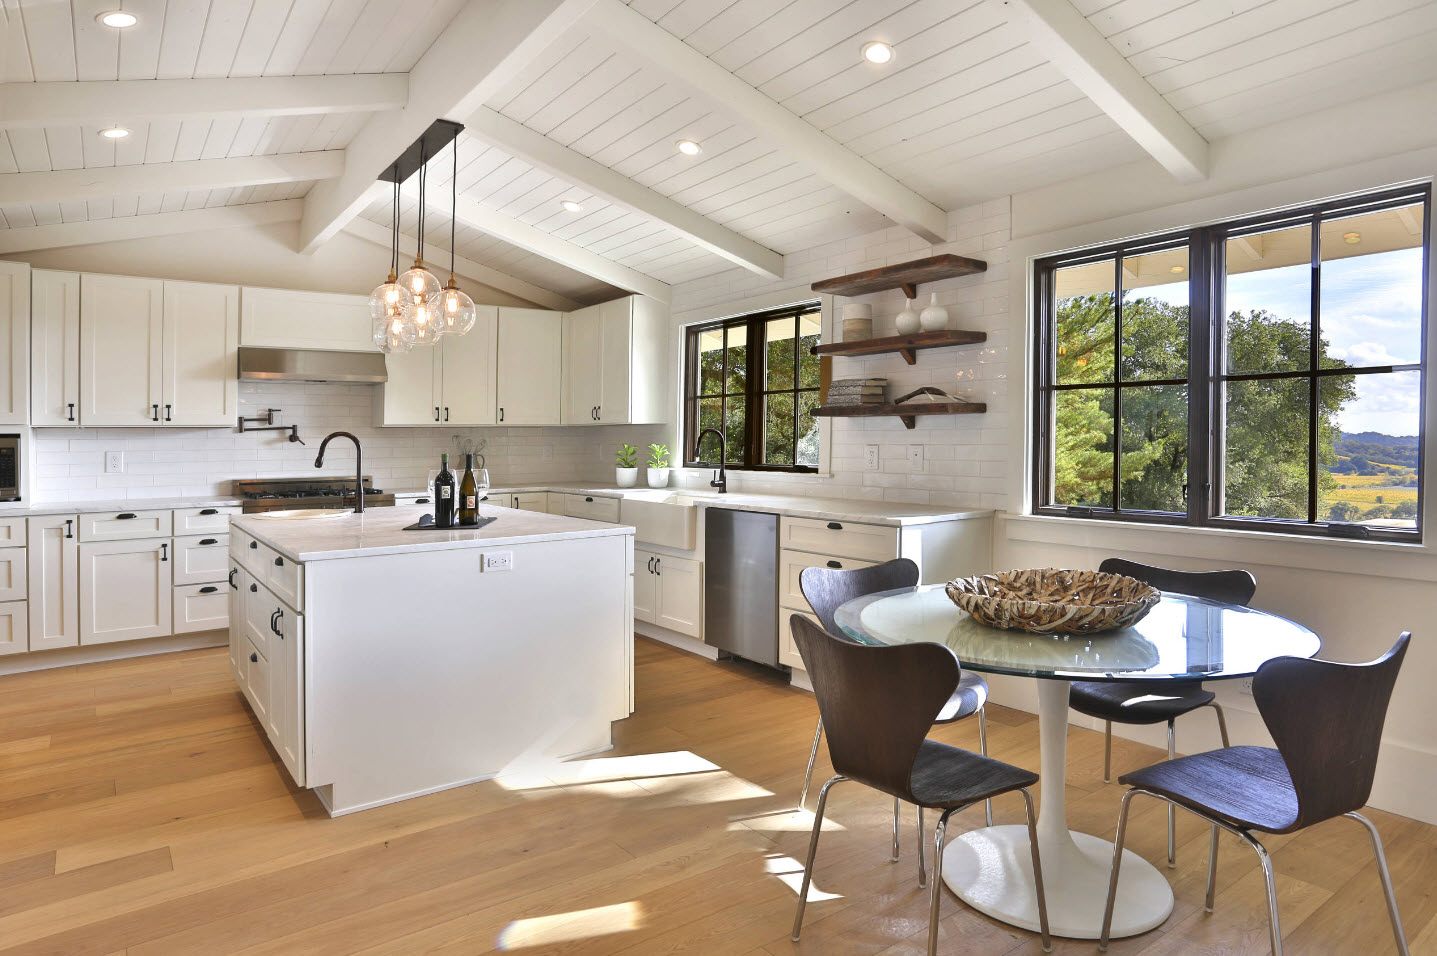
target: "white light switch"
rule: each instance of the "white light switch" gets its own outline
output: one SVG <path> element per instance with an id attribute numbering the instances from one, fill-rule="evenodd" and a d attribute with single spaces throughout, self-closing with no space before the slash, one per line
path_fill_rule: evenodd
<path id="1" fill-rule="evenodd" d="M 124 459 L 123 452 L 117 451 L 109 451 L 105 453 L 105 472 L 108 474 L 118 474 L 124 472 Z"/>
<path id="2" fill-rule="evenodd" d="M 910 467 L 913 472 L 919 472 L 923 471 L 924 465 L 924 446 L 920 444 L 913 444 L 908 446 L 908 456 Z"/>
<path id="3" fill-rule="evenodd" d="M 871 471 L 877 471 L 880 467 L 880 446 L 876 444 L 865 445 L 864 456 L 864 461 L 865 469 Z"/>

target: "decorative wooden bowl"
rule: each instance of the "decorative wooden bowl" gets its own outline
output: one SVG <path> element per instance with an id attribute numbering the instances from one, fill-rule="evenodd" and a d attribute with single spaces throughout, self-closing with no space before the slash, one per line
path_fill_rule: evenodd
<path id="1" fill-rule="evenodd" d="M 1045 568 L 986 574 L 950 581 L 945 591 L 954 603 L 980 623 L 993 627 L 1037 633 L 1091 634 L 1130 626 L 1141 620 L 1160 600 L 1159 590 L 1128 576 L 1095 571 Z"/>

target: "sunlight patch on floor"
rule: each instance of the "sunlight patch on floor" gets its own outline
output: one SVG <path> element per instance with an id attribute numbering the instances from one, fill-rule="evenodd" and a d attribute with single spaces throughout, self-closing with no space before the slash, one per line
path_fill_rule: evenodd
<path id="1" fill-rule="evenodd" d="M 702 773 L 722 770 L 719 766 L 689 751 L 556 761 L 527 765 L 520 771 L 500 775 L 495 781 L 508 790 L 525 790 L 622 780 Z"/>
<path id="2" fill-rule="evenodd" d="M 787 809 L 733 817 L 727 828 L 731 833 L 744 829 L 767 833 L 790 832 L 812 833 L 814 817 L 813 811 L 796 809 Z M 824 820 L 822 828 L 823 832 L 841 831 L 846 829 L 829 814 Z"/>
<path id="3" fill-rule="evenodd" d="M 801 888 L 804 868 L 800 862 L 791 857 L 775 854 L 771 854 L 765 857 L 765 871 L 782 882 L 797 896 Z M 830 893 L 820 890 L 815 881 L 810 881 L 807 898 L 809 903 L 843 898 L 841 894 Z"/>
<path id="4" fill-rule="evenodd" d="M 510 951 L 531 947 L 548 946 L 637 930 L 643 923 L 642 909 L 637 901 L 512 921 L 499 933 L 496 946 L 501 950 Z"/>

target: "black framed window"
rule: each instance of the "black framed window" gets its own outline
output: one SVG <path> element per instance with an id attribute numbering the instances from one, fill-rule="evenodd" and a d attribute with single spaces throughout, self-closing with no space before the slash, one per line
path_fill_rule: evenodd
<path id="1" fill-rule="evenodd" d="M 1430 186 L 1338 201 L 1050 258 L 1037 263 L 1035 511 L 1046 514 L 1408 540 L 1420 538 Z"/>
<path id="2" fill-rule="evenodd" d="M 689 327 L 686 336 L 684 379 L 685 410 L 683 459 L 685 466 L 717 466 L 719 441 L 709 436 L 696 454 L 696 439 L 705 428 L 718 428 L 725 434 L 728 468 L 804 472 L 816 471 L 819 460 L 819 429 L 812 412 L 818 405 L 820 359 L 810 353 L 821 337 L 821 312 L 817 302 Z"/>

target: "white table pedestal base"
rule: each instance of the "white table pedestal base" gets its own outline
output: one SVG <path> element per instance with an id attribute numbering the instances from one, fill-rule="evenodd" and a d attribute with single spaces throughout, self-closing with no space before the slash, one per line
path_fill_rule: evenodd
<path id="1" fill-rule="evenodd" d="M 1109 840 L 1067 829 L 1065 799 L 1066 750 L 1069 682 L 1041 678 L 1038 683 L 1041 762 L 1038 837 L 1051 934 L 1056 936 L 1092 940 L 1100 937 L 1114 846 Z M 942 874 L 945 884 L 969 906 L 1002 922 L 1036 932 L 1040 928 L 1028 832 L 1025 824 L 981 828 L 958 835 L 945 847 Z M 1113 938 L 1137 935 L 1159 926 L 1173 910 L 1174 897 L 1165 876 L 1140 856 L 1125 850 L 1111 932 Z"/>

